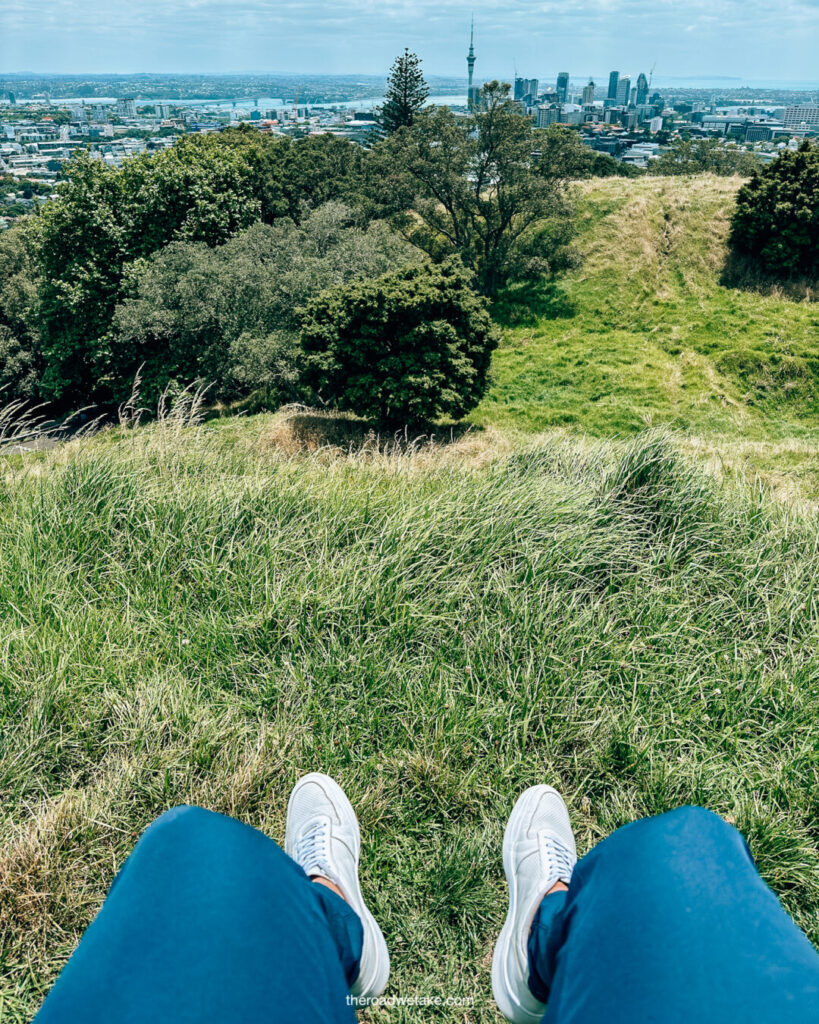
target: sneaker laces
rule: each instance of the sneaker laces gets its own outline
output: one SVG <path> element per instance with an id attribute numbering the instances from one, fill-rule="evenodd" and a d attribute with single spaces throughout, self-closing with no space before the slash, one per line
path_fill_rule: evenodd
<path id="1" fill-rule="evenodd" d="M 308 829 L 297 841 L 295 850 L 296 860 L 308 876 L 320 875 L 333 881 L 335 876 L 330 867 L 330 824 L 328 820 L 322 819 Z"/>
<path id="2" fill-rule="evenodd" d="M 563 882 L 568 885 L 572 875 L 574 864 L 574 859 L 568 847 L 554 834 L 542 831 L 539 835 L 540 844 L 550 867 L 550 877 Z"/>

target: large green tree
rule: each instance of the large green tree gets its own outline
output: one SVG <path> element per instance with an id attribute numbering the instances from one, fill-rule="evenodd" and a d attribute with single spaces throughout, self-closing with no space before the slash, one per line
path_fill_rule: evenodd
<path id="1" fill-rule="evenodd" d="M 421 69 L 421 61 L 417 55 L 405 49 L 403 54 L 395 59 L 388 78 L 385 102 L 380 113 L 381 126 L 389 135 L 401 128 L 412 126 L 428 99 L 429 90 Z"/>
<path id="2" fill-rule="evenodd" d="M 796 152 L 785 151 L 739 190 L 731 227 L 730 242 L 733 251 L 764 275 L 781 278 L 800 278 L 819 279 L 819 146 L 805 141 Z"/>
<path id="3" fill-rule="evenodd" d="M 42 356 L 35 320 L 38 274 L 31 237 L 32 222 L 28 217 L 8 230 L 0 232 L 0 407 L 7 399 L 32 399 L 38 396 L 39 379 L 42 372 Z"/>
<path id="4" fill-rule="evenodd" d="M 493 296 L 507 280 L 543 274 L 563 267 L 569 259 L 568 243 L 572 235 L 571 207 L 563 183 L 548 179 L 538 172 L 531 123 L 510 98 L 508 85 L 492 82 L 482 88 L 478 113 L 460 118 L 445 106 L 422 112 L 411 127 L 401 129 L 374 148 L 369 166 L 372 194 L 381 212 L 390 211 L 393 223 L 410 241 L 436 260 L 456 253 L 475 274 L 480 291 Z"/>

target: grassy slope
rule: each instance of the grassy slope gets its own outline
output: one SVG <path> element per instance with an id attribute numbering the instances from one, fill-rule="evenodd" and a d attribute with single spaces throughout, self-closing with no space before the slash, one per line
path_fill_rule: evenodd
<path id="1" fill-rule="evenodd" d="M 303 770 L 329 770 L 347 787 L 363 819 L 365 887 L 393 948 L 393 994 L 476 996 L 474 1009 L 439 1011 L 436 1020 L 497 1022 L 489 996 L 488 963 L 505 907 L 499 849 L 504 820 L 520 788 L 547 778 L 567 793 L 582 852 L 622 822 L 693 800 L 733 818 L 746 833 L 764 873 L 814 941 L 819 942 L 818 786 L 815 732 L 819 704 L 817 520 L 771 503 L 758 488 L 718 486 L 655 435 L 629 442 L 593 441 L 663 423 L 683 429 L 696 453 L 755 470 L 801 494 L 819 494 L 814 368 L 818 307 L 719 286 L 733 181 L 592 182 L 581 195 L 585 265 L 557 286 L 515 291 L 496 312 L 509 325 L 492 392 L 473 417 L 487 430 L 415 456 L 293 454 L 293 421 L 265 416 L 184 431 L 172 423 L 124 436 L 81 441 L 54 452 L 0 461 L 0 1022 L 26 1021 L 94 911 L 138 832 L 164 808 L 187 800 L 235 814 L 281 840 L 288 788 Z M 411 1008 L 370 1012 L 371 1020 L 417 1020 Z M 586 436 L 530 435 L 555 425 Z"/>
<path id="2" fill-rule="evenodd" d="M 6 1024 L 27 1020 L 97 907 L 138 832 L 168 806 L 191 801 L 236 815 L 281 841 L 288 789 L 302 771 L 320 768 L 338 777 L 359 809 L 364 837 L 363 884 L 393 951 L 393 995 L 475 996 L 474 1008 L 435 1011 L 438 1021 L 498 1022 L 489 994 L 489 958 L 505 910 L 500 853 L 503 823 L 519 790 L 541 779 L 560 785 L 569 802 L 581 852 L 623 822 L 688 802 L 701 802 L 734 819 L 748 836 L 762 870 L 802 925 L 819 940 L 816 748 L 819 537 L 815 521 L 794 517 L 756 492 L 728 490 L 684 463 L 656 436 L 623 445 L 542 438 L 520 449 L 467 436 L 451 448 L 412 456 L 287 455 L 271 441 L 283 433 L 281 418 L 259 417 L 214 428 L 180 429 L 171 423 L 124 436 L 77 442 L 0 475 L 0 1019 Z M 415 1021 L 417 1008 L 370 1011 L 370 1020 Z"/>
<path id="3" fill-rule="evenodd" d="M 720 279 L 726 256 L 725 241 L 737 180 L 705 176 L 694 179 L 595 180 L 580 191 L 582 266 L 557 285 L 514 289 L 497 307 L 497 316 L 507 327 L 506 340 L 495 361 L 496 385 L 472 417 L 474 422 L 533 432 L 560 425 L 602 436 L 632 433 L 653 424 L 669 424 L 695 434 L 703 445 L 736 466 L 747 460 L 750 467 L 811 496 L 819 494 L 819 304 L 721 286 Z"/>

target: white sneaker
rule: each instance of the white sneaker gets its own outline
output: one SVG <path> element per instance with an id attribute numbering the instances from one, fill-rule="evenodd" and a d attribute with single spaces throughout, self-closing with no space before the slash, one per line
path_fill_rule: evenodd
<path id="1" fill-rule="evenodd" d="M 360 832 L 356 815 L 343 790 L 332 778 L 320 773 L 310 773 L 301 778 L 294 787 L 289 799 L 286 822 L 285 851 L 311 876 L 320 875 L 337 885 L 361 921 L 363 928 L 363 946 L 359 974 L 350 991 L 356 1005 L 363 1007 L 382 993 L 389 977 L 390 963 L 385 939 L 377 923 L 363 901 L 358 875 L 360 848 Z"/>
<path id="2" fill-rule="evenodd" d="M 547 1008 L 531 992 L 528 985 L 529 971 L 527 945 L 533 918 L 544 895 L 558 880 L 569 884 L 577 859 L 575 842 L 566 805 L 557 791 L 545 784 L 528 788 L 518 799 L 505 829 L 503 845 L 503 864 L 509 890 L 509 907 L 507 916 L 494 951 L 492 967 L 492 983 L 494 998 L 503 1015 L 514 1024 L 539 1024 Z"/>

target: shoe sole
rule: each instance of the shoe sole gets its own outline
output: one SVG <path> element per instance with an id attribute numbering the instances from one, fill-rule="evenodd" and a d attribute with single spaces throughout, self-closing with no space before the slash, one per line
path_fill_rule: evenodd
<path id="1" fill-rule="evenodd" d="M 539 785 L 528 789 L 518 798 L 506 826 L 503 843 L 503 865 L 509 891 L 509 906 L 504 924 L 494 950 L 491 973 L 493 994 L 496 1003 L 502 1014 L 514 1024 L 540 1024 L 544 1011 L 532 1012 L 515 1000 L 512 994 L 512 985 L 507 972 L 511 949 L 515 935 L 515 921 L 517 909 L 517 881 L 512 864 L 512 837 L 518 833 L 520 819 L 534 810 L 535 796 L 539 799 L 545 791 L 562 798 L 556 789 L 550 786 Z"/>
<path id="2" fill-rule="evenodd" d="M 322 773 L 314 772 L 301 777 L 293 788 L 288 802 L 286 832 L 286 838 L 291 834 L 289 826 L 291 806 L 295 796 L 301 786 L 307 783 L 315 783 L 321 786 L 342 814 L 349 815 L 355 824 L 354 836 L 355 842 L 354 857 L 356 870 L 354 876 L 355 892 L 346 894 L 356 900 L 350 904 L 362 921 L 365 937 L 369 935 L 373 965 L 367 964 L 371 978 L 365 986 L 360 974 L 350 991 L 355 1007 L 364 1007 L 379 997 L 386 986 L 390 971 L 390 959 L 383 933 L 366 905 L 361 891 L 359 878 L 360 844 L 360 831 L 357 815 L 342 788 L 330 777 Z M 292 852 L 286 839 L 285 852 L 292 857 Z M 368 991 L 368 995 L 360 996 L 362 990 Z"/>

